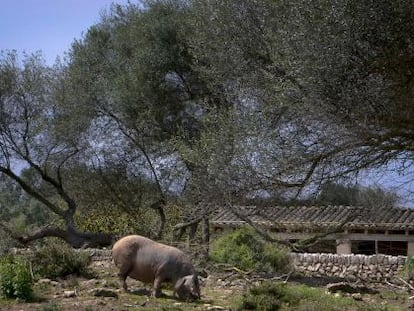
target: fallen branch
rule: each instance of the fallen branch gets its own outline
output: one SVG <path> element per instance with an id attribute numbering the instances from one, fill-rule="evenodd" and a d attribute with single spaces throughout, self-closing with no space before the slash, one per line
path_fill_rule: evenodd
<path id="1" fill-rule="evenodd" d="M 400 277 L 397 279 L 399 280 L 410 289 L 410 290 L 414 292 L 414 286 L 409 283 Z"/>
<path id="2" fill-rule="evenodd" d="M 245 275 L 249 275 L 255 270 L 245 271 L 233 266 L 234 267 L 232 267 L 224 270 L 227 271 L 234 271 L 240 274 Z"/>
<path id="3" fill-rule="evenodd" d="M 399 289 L 400 290 L 407 290 L 407 288 L 403 286 L 399 286 L 395 284 L 388 281 L 385 281 L 384 283 L 389 286 L 395 288 Z"/>
<path id="4" fill-rule="evenodd" d="M 280 278 L 281 280 L 284 276 L 285 278 L 283 281 L 283 282 L 285 285 L 288 281 L 290 277 L 294 272 L 294 270 L 292 270 L 286 274 L 281 276 Z"/>

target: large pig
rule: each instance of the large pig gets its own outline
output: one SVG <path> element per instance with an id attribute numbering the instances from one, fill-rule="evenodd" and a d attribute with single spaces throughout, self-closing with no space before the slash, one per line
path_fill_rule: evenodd
<path id="1" fill-rule="evenodd" d="M 177 248 L 159 243 L 138 235 L 131 235 L 122 238 L 115 243 L 112 250 L 112 254 L 115 264 L 119 269 L 119 276 L 121 280 L 123 288 L 127 290 L 126 280 L 128 276 L 145 283 L 153 283 L 153 290 L 152 295 L 158 298 L 161 294 L 161 282 L 171 282 L 174 287 L 174 295 L 177 294 L 179 298 L 184 300 L 200 298 L 200 289 L 197 275 L 192 264 L 185 254 Z"/>

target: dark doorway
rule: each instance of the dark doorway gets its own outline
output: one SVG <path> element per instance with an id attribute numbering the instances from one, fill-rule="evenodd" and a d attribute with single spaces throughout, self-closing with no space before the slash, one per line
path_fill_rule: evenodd
<path id="1" fill-rule="evenodd" d="M 357 254 L 371 255 L 376 254 L 375 241 L 353 241 L 351 251 L 352 249 L 352 253 Z"/>
<path id="2" fill-rule="evenodd" d="M 408 243 L 407 242 L 399 241 L 378 241 L 378 253 L 381 254 L 392 255 L 396 256 L 401 255 L 406 256 L 407 254 Z"/>
<path id="3" fill-rule="evenodd" d="M 378 241 L 376 246 L 376 241 L 353 241 L 352 246 L 352 253 L 359 254 L 369 255 L 373 255 L 377 253 L 380 254 L 391 255 L 396 256 L 401 255 L 406 256 L 407 254 L 408 243 L 401 241 Z"/>

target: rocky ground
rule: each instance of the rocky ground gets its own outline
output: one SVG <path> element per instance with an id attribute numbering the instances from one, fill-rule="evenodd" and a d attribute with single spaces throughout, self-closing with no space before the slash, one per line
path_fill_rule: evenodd
<path id="1" fill-rule="evenodd" d="M 231 268 L 224 269 L 215 267 L 206 273 L 202 279 L 202 301 L 188 303 L 179 301 L 172 297 L 172 291 L 167 288 L 163 290 L 166 296 L 157 300 L 149 296 L 149 287 L 145 288 L 141 283 L 128 278 L 128 284 L 132 292 L 127 293 L 119 289 L 119 282 L 116 276 L 117 272 L 112 263 L 107 261 L 99 261 L 93 263 L 91 267 L 95 277 L 87 279 L 75 277 L 69 277 L 64 280 L 57 280 L 43 279 L 36 281 L 35 290 L 36 301 L 31 303 L 25 303 L 17 301 L 0 301 L 0 310 L 37 310 L 50 311 L 67 310 L 88 311 L 97 310 L 101 311 L 120 310 L 231 310 L 235 302 L 244 292 L 247 287 L 260 283 L 264 279 L 272 278 L 280 282 L 280 277 L 247 273 Z M 341 290 L 331 289 L 331 295 L 348 296 L 364 306 L 369 305 L 387 306 L 387 310 L 412 310 L 412 301 L 408 292 L 404 290 L 402 286 L 391 287 L 385 284 L 379 284 L 366 286 L 361 284 L 356 286 L 355 292 L 345 293 Z M 313 279 L 295 276 L 289 276 L 288 283 L 299 283 L 328 290 L 327 283 L 337 283 L 338 280 L 328 279 Z M 369 288 L 368 292 L 360 288 Z"/>

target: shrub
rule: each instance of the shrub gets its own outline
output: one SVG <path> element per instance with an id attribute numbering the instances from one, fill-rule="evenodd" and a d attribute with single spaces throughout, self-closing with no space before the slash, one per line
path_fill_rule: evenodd
<path id="1" fill-rule="evenodd" d="M 7 255 L 0 259 L 0 285 L 2 296 L 6 298 L 17 298 L 21 299 L 25 301 L 29 301 L 33 298 L 32 279 L 28 261 L 21 257 Z"/>
<path id="2" fill-rule="evenodd" d="M 265 283 L 261 285 L 251 288 L 248 293 L 243 296 L 237 307 L 237 310 L 263 310 L 265 311 L 270 310 L 279 310 L 282 305 L 284 296 L 286 295 L 286 289 L 282 285 L 274 283 Z"/>
<path id="3" fill-rule="evenodd" d="M 76 251 L 68 245 L 58 240 L 54 240 L 49 242 L 45 245 L 35 251 L 33 255 L 32 260 L 34 274 L 38 277 L 54 278 L 63 277 L 73 274 L 81 276 L 89 277 L 90 275 L 88 268 L 90 261 L 89 255 L 86 253 L 81 253 Z"/>
<path id="4" fill-rule="evenodd" d="M 15 241 L 10 235 L 0 230 L 0 256 L 7 255 L 5 254 L 9 253 L 11 248 L 17 245 Z"/>
<path id="5" fill-rule="evenodd" d="M 266 271 L 273 271 L 286 272 L 291 269 L 291 265 L 290 258 L 288 253 L 288 249 L 283 247 L 277 247 L 270 243 L 263 243 L 263 252 L 259 256 L 261 255 L 260 263 L 263 265 L 262 269 Z"/>
<path id="6" fill-rule="evenodd" d="M 389 309 L 385 306 L 374 303 L 362 306 L 357 304 L 351 297 L 337 297 L 324 293 L 324 290 L 320 288 L 314 288 L 304 285 L 295 285 L 273 282 L 265 282 L 257 286 L 250 288 L 248 292 L 243 295 L 236 305 L 236 310 L 274 310 L 315 311 L 331 311 L 354 310 L 368 311 L 379 310 L 387 310 Z"/>
<path id="7" fill-rule="evenodd" d="M 405 264 L 405 268 L 402 273 L 403 273 L 403 278 L 407 280 L 414 280 L 414 257 L 409 257 L 406 262 Z"/>
<path id="8" fill-rule="evenodd" d="M 210 255 L 211 259 L 217 262 L 231 264 L 241 269 L 248 270 L 256 269 L 271 272 L 285 272 L 289 270 L 290 266 L 290 261 L 287 248 L 277 247 L 269 242 L 265 242 L 260 236 L 251 229 L 247 228 L 243 228 L 223 235 L 212 242 Z"/>

